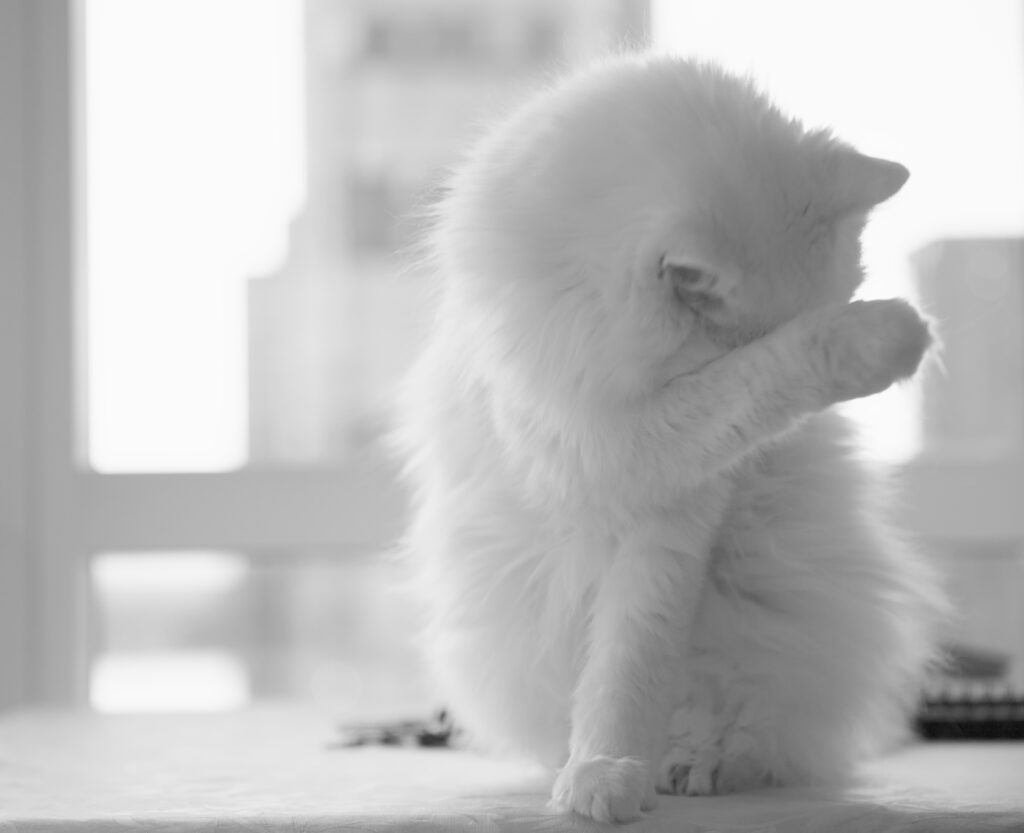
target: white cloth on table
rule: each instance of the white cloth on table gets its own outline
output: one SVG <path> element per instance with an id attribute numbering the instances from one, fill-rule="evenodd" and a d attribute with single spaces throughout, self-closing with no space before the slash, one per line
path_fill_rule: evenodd
<path id="1" fill-rule="evenodd" d="M 366 747 L 330 749 L 336 723 L 330 716 L 294 707 L 265 707 L 227 715 L 106 717 L 88 713 L 30 710 L 0 716 L 0 829 L 1 833 L 47 831 L 163 833 L 170 831 L 332 833 L 359 831 L 484 831 L 491 833 L 609 829 L 551 811 L 545 806 L 551 778 L 529 763 L 500 760 L 457 750 Z M 690 833 L 807 833 L 839 830 L 849 833 L 1024 831 L 1024 743 L 917 744 L 866 766 L 860 783 L 845 790 L 801 789 L 707 798 L 661 797 L 659 808 L 623 831 Z"/>

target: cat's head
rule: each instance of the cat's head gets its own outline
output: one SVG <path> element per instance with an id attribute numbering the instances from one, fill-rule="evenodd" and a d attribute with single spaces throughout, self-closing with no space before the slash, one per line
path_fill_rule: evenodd
<path id="1" fill-rule="evenodd" d="M 553 386 L 601 394 L 642 393 L 670 373 L 756 338 L 808 308 L 849 299 L 863 278 L 859 238 L 869 209 L 898 192 L 909 174 L 901 165 L 860 155 L 825 132 L 809 132 L 781 113 L 750 84 L 711 67 L 668 57 L 630 57 L 608 62 L 571 78 L 536 98 L 485 138 L 455 177 L 441 211 L 436 244 L 453 294 L 498 352 L 488 360 L 524 364 L 525 373 Z"/>

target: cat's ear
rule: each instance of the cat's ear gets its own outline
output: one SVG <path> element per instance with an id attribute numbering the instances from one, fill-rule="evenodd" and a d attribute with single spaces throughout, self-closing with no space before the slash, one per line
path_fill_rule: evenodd
<path id="1" fill-rule="evenodd" d="M 849 150 L 836 159 L 837 192 L 836 207 L 839 214 L 867 211 L 892 197 L 903 187 L 910 175 L 908 169 L 897 162 L 866 156 Z"/>

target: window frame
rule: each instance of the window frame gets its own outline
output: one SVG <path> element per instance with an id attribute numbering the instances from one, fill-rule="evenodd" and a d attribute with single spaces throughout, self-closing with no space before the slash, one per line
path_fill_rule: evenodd
<path id="1" fill-rule="evenodd" d="M 29 388 L 27 329 L 28 197 L 26 166 L 29 145 L 26 127 L 28 110 L 27 79 L 28 50 L 25 42 L 27 2 L 0 3 L 0 111 L 7 115 L 9 128 L 0 131 L 0 180 L 6 184 L 0 191 L 0 388 L 6 393 L 6 401 L 0 409 L 0 662 L 5 671 L 0 676 L 0 708 L 24 700 L 27 696 L 28 659 L 27 646 L 27 589 L 29 510 L 28 396 Z"/>
<path id="2" fill-rule="evenodd" d="M 88 702 L 89 614 L 88 558 L 103 551 L 185 548 L 298 548 L 323 545 L 359 549 L 392 541 L 403 509 L 395 478 L 378 466 L 359 462 L 338 470 L 258 470 L 208 474 L 101 474 L 85 465 L 84 395 L 85 325 L 80 314 L 84 282 L 81 141 L 81 5 L 75 0 L 6 0 L 0 7 L 0 56 L 0 112 L 16 114 L 0 145 L 0 175 L 14 187 L 0 189 L 0 285 L 5 301 L 0 307 L 0 384 L 18 407 L 4 411 L 0 434 L 0 529 L 3 533 L 0 576 L 0 708 L 23 702 L 82 704 Z"/>
<path id="3" fill-rule="evenodd" d="M 342 470 L 257 470 L 212 474 L 100 474 L 84 466 L 83 400 L 84 326 L 81 316 L 83 226 L 81 174 L 80 5 L 76 0 L 4 0 L 0 5 L 0 110 L 8 119 L 0 137 L 0 283 L 0 385 L 9 403 L 0 410 L 0 668 L 0 709 L 25 702 L 80 704 L 88 703 L 89 623 L 88 558 L 99 551 L 177 548 L 237 548 L 325 546 L 374 546 L 388 543 L 400 527 L 403 502 L 393 477 L 378 468 L 358 463 Z M 925 458 L 905 467 L 901 499 L 910 532 L 925 539 L 1024 541 L 1024 466 L 1020 458 L 991 462 Z"/>

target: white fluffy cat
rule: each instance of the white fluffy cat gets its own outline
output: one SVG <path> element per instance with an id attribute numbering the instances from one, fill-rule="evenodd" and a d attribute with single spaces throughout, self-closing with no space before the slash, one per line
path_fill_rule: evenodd
<path id="1" fill-rule="evenodd" d="M 830 405 L 873 394 L 914 373 L 930 343 L 929 328 L 902 300 L 850 302 L 862 276 L 859 238 L 869 209 L 898 192 L 909 174 L 901 165 L 860 155 L 825 132 L 808 132 L 778 111 L 750 84 L 710 67 L 663 56 L 612 59 L 569 78 L 536 97 L 486 136 L 454 176 L 439 209 L 432 247 L 440 282 L 433 334 L 405 389 L 400 442 L 415 495 L 406 548 L 429 608 L 428 656 L 456 720 L 482 742 L 524 753 L 561 769 L 552 792 L 555 805 L 603 821 L 632 819 L 654 804 L 655 790 L 696 794 L 841 776 L 876 737 L 896 724 L 930 653 L 939 595 L 928 569 L 886 522 L 877 478 L 852 458 L 847 427 Z"/>

